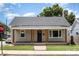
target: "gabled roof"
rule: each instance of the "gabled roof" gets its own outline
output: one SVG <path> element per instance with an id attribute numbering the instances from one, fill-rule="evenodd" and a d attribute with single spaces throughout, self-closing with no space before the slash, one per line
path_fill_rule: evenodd
<path id="1" fill-rule="evenodd" d="M 70 26 L 70 25 L 64 17 L 15 17 L 14 20 L 9 24 L 12 26 L 61 26 L 66 27 Z"/>
<path id="2" fill-rule="evenodd" d="M 71 29 L 73 32 L 73 30 L 77 23 L 79 24 L 79 18 L 76 18 L 73 24 L 72 25 Z"/>

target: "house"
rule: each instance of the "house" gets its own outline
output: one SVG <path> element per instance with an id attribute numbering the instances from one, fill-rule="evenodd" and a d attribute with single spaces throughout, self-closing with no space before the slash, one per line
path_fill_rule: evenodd
<path id="1" fill-rule="evenodd" d="M 64 17 L 15 17 L 13 21 L 10 23 L 12 35 L 12 43 L 15 44 L 30 43 L 28 44 L 33 43 L 47 43 L 45 44 L 54 43 L 68 43 L 69 41 L 69 37 L 68 30 L 70 25 Z"/>
<path id="2" fill-rule="evenodd" d="M 76 18 L 74 22 L 71 27 L 71 34 L 70 32 L 71 36 L 73 36 L 73 39 L 75 44 L 79 44 L 79 18 Z"/>
<path id="3" fill-rule="evenodd" d="M 71 28 L 71 34 L 72 36 L 79 35 L 79 18 L 76 18 L 76 19 L 72 25 Z"/>

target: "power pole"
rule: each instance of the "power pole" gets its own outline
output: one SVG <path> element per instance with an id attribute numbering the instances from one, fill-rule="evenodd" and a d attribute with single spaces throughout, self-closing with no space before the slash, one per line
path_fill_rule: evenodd
<path id="1" fill-rule="evenodd" d="M 7 39 L 7 18 L 6 20 L 6 41 Z"/>
<path id="2" fill-rule="evenodd" d="M 2 38 L 0 38 L 1 40 L 1 54 L 3 57 L 3 42 Z"/>
<path id="3" fill-rule="evenodd" d="M 4 28 L 1 24 L 0 27 L 0 35 L 1 47 L 1 55 L 3 55 L 3 40 L 4 32 Z"/>

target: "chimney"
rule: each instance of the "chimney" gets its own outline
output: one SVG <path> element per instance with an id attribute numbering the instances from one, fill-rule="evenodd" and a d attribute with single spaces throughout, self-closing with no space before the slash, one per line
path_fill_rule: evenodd
<path id="1" fill-rule="evenodd" d="M 62 11 L 62 17 L 64 17 L 64 11 Z"/>

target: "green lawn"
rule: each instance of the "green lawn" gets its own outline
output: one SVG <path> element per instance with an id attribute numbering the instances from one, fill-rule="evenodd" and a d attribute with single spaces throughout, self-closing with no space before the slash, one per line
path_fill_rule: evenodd
<path id="1" fill-rule="evenodd" d="M 47 45 L 47 50 L 50 51 L 79 51 L 79 45 Z M 33 47 L 33 45 L 20 45 L 12 46 L 6 45 L 5 47 L 4 45 L 4 50 L 34 50 Z"/>
<path id="2" fill-rule="evenodd" d="M 33 45 L 20 45 L 12 46 L 6 45 L 5 47 L 4 45 L 4 50 L 33 50 Z"/>
<path id="3" fill-rule="evenodd" d="M 47 50 L 50 51 L 79 51 L 79 45 L 47 45 Z"/>

